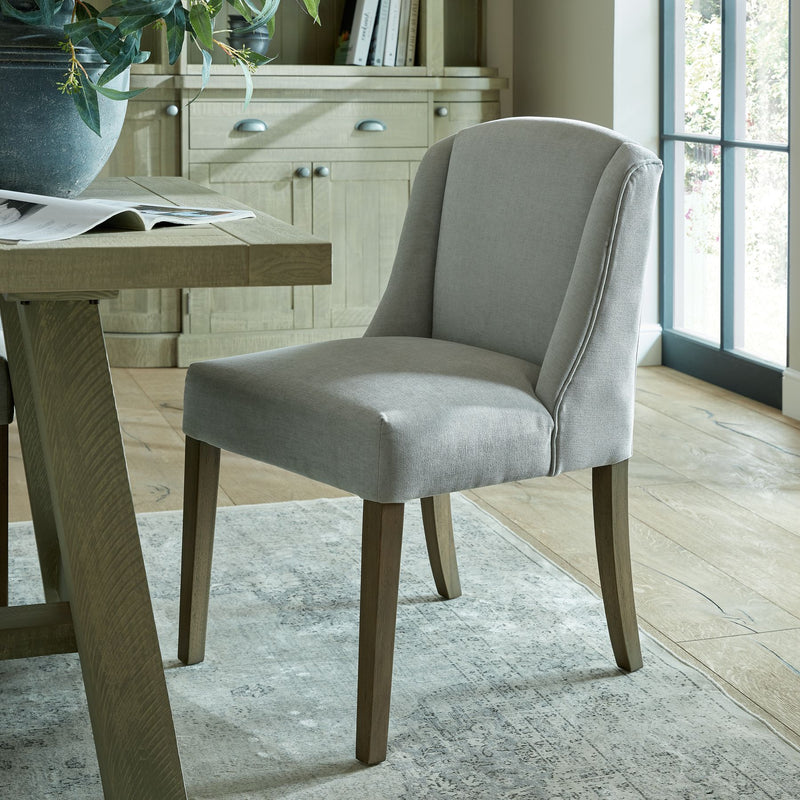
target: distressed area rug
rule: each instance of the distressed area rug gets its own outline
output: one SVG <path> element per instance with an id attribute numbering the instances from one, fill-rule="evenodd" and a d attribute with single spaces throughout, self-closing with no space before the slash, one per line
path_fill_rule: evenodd
<path id="1" fill-rule="evenodd" d="M 218 521 L 206 662 L 186 669 L 176 662 L 180 513 L 141 515 L 140 528 L 189 798 L 348 800 L 520 798 L 550 800 L 628 799 L 796 800 L 800 795 L 800 754 L 700 675 L 644 636 L 645 669 L 625 676 L 614 665 L 600 601 L 468 500 L 455 496 L 453 510 L 464 597 L 447 602 L 436 599 L 417 504 L 408 505 L 401 580 L 389 755 L 386 763 L 367 769 L 354 760 L 360 520 L 360 502 L 351 498 L 220 509 Z M 0 662 L 0 798 L 75 800 L 102 797 L 77 655 Z M 13 602 L 38 602 L 37 571 L 30 527 L 12 526 Z"/>

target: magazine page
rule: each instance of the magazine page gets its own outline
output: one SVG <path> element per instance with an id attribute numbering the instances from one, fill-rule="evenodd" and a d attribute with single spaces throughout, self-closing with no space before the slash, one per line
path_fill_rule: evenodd
<path id="1" fill-rule="evenodd" d="M 254 213 L 248 210 L 208 209 L 138 203 L 134 201 L 87 199 L 68 199 L 15 192 L 0 189 L 0 244 L 19 244 L 62 240 L 82 234 L 104 223 L 129 229 L 148 230 L 155 225 L 164 223 L 181 225 L 219 222 L 254 217 Z"/>
<path id="2" fill-rule="evenodd" d="M 106 207 L 119 209 L 106 221 L 115 227 L 150 230 L 156 224 L 166 224 L 185 225 L 202 224 L 248 218 L 252 218 L 256 215 L 250 210 L 240 210 L 148 204 L 122 201 L 114 201 L 104 200 L 102 204 Z M 97 202 L 87 200 L 81 202 Z"/>

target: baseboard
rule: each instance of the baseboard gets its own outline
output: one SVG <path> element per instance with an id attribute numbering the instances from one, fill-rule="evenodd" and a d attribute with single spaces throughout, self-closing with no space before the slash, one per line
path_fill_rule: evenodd
<path id="1" fill-rule="evenodd" d="M 637 366 L 656 366 L 662 364 L 662 356 L 661 341 L 662 329 L 661 325 L 654 323 L 645 323 L 640 326 L 637 360 Z"/>
<path id="2" fill-rule="evenodd" d="M 783 372 L 782 391 L 782 414 L 796 419 L 800 419 L 800 371 L 788 368 Z"/>

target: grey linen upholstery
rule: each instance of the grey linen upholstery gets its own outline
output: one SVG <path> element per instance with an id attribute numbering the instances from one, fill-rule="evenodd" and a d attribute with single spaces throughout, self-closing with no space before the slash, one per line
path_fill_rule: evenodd
<path id="1" fill-rule="evenodd" d="M 420 164 L 389 285 L 364 338 L 326 342 L 192 364 L 186 378 L 183 430 L 194 439 L 286 468 L 380 503 L 393 503 L 501 482 L 620 462 L 631 456 L 633 393 L 642 279 L 661 164 L 651 152 L 606 129 L 565 120 L 520 118 L 495 121 L 467 129 L 433 146 Z"/>

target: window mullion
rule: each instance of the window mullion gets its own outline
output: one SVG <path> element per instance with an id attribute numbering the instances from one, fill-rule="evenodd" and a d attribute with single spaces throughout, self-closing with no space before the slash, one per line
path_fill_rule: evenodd
<path id="1" fill-rule="evenodd" d="M 744 150 L 723 142 L 721 157 L 722 168 L 721 185 L 721 292 L 720 339 L 722 350 L 734 350 L 742 339 L 742 329 L 744 293 Z M 744 139 L 745 79 L 745 38 L 746 4 L 740 0 L 722 0 L 722 142 Z"/>

